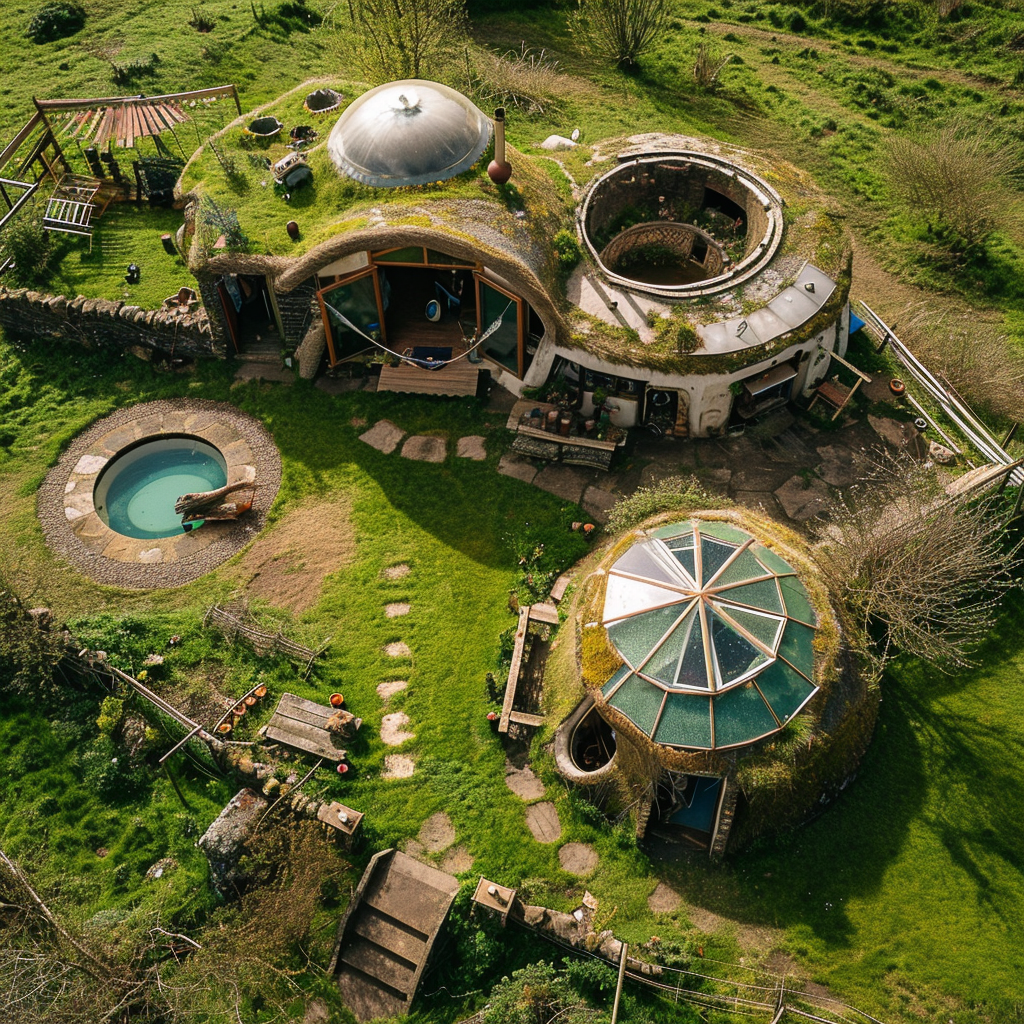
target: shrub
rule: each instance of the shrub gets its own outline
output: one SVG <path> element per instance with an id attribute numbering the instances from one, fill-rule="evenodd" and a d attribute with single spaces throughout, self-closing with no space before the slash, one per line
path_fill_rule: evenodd
<path id="1" fill-rule="evenodd" d="M 44 286 L 50 281 L 67 251 L 68 245 L 67 237 L 44 229 L 41 217 L 34 210 L 24 209 L 5 229 L 0 243 L 4 256 L 13 260 L 15 266 L 9 271 L 12 280 L 17 286 L 28 287 Z"/>
<path id="2" fill-rule="evenodd" d="M 38 44 L 68 37 L 76 33 L 84 26 L 85 12 L 81 6 L 71 0 L 58 0 L 46 4 L 32 16 L 26 35 Z"/>
<path id="3" fill-rule="evenodd" d="M 561 229 L 554 236 L 552 242 L 557 259 L 560 271 L 567 276 L 579 262 L 582 256 L 582 251 L 575 234 L 566 229 Z"/>
<path id="4" fill-rule="evenodd" d="M 640 59 L 654 44 L 662 34 L 667 22 L 668 8 L 667 0 L 578 0 L 578 7 L 569 17 L 569 27 L 574 39 L 582 49 L 625 70 L 633 70 L 638 66 Z"/>
<path id="5" fill-rule="evenodd" d="M 619 501 L 610 513 L 608 527 L 610 531 L 619 532 L 633 527 L 654 515 L 671 511 L 688 512 L 726 506 L 732 503 L 726 498 L 708 492 L 695 477 L 669 477 L 651 486 L 639 488 L 634 494 Z"/>
<path id="6" fill-rule="evenodd" d="M 101 736 L 113 737 L 122 724 L 124 716 L 124 701 L 116 697 L 108 696 L 103 699 L 99 715 L 96 723 Z"/>

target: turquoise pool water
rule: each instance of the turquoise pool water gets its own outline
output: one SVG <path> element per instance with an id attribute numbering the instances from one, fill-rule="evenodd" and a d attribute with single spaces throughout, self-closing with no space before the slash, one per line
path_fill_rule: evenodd
<path id="1" fill-rule="evenodd" d="M 99 477 L 94 490 L 94 504 L 98 515 L 114 532 L 133 538 L 154 540 L 183 533 L 180 516 L 173 511 L 177 497 L 187 493 L 215 489 L 226 485 L 226 469 L 224 459 L 216 448 L 195 438 L 169 437 L 145 442 L 114 458 Z"/>

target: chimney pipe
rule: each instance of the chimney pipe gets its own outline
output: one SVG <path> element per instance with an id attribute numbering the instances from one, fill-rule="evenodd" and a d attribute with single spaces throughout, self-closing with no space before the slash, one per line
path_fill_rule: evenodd
<path id="1" fill-rule="evenodd" d="M 512 165 L 506 160 L 505 143 L 505 108 L 501 107 L 495 109 L 494 119 L 495 141 L 494 157 L 487 169 L 488 175 L 493 182 L 500 185 L 508 182 L 512 173 Z"/>

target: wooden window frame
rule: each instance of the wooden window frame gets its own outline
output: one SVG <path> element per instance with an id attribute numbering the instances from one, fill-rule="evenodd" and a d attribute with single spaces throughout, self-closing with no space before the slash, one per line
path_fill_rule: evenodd
<path id="1" fill-rule="evenodd" d="M 482 303 L 481 286 L 484 284 L 516 303 L 517 315 L 517 363 L 516 378 L 522 381 L 524 374 L 526 326 L 524 322 L 524 309 L 527 303 L 522 297 L 515 294 L 486 276 L 480 271 L 473 271 L 476 289 L 476 308 L 478 334 L 483 332 L 485 326 L 482 322 Z M 500 364 L 507 370 L 504 364 Z"/>
<path id="2" fill-rule="evenodd" d="M 386 346 L 387 340 L 383 301 L 380 285 L 377 266 L 371 262 L 369 266 L 347 275 L 327 286 L 318 290 L 316 294 L 325 328 L 325 332 L 331 367 L 337 366 L 342 360 L 338 359 L 334 344 L 330 321 L 324 301 L 325 294 L 338 288 L 352 283 L 368 276 L 372 277 L 382 341 Z"/>

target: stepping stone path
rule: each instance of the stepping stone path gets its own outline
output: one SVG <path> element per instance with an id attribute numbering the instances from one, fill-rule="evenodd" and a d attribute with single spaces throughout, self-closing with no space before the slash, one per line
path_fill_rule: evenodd
<path id="1" fill-rule="evenodd" d="M 619 500 L 617 496 L 610 492 L 594 486 L 588 486 L 584 492 L 581 503 L 583 509 L 593 519 L 602 524 L 607 523 L 611 510 Z"/>
<path id="2" fill-rule="evenodd" d="M 505 782 L 509 789 L 524 800 L 529 801 L 538 800 L 544 796 L 545 790 L 544 784 L 536 776 L 528 766 L 522 769 L 516 769 L 510 762 L 506 762 L 506 769 Z"/>
<path id="3" fill-rule="evenodd" d="M 582 876 L 591 874 L 596 868 L 599 860 L 597 851 L 589 844 L 570 842 L 561 847 L 558 852 L 559 860 L 563 869 L 570 873 Z"/>
<path id="4" fill-rule="evenodd" d="M 785 511 L 788 517 L 797 521 L 803 521 L 811 518 L 824 511 L 830 500 L 829 486 L 822 480 L 816 477 L 807 482 L 801 475 L 795 475 L 773 493 Z"/>
<path id="5" fill-rule="evenodd" d="M 403 563 L 385 568 L 383 572 L 384 577 L 389 580 L 396 580 L 401 579 L 409 575 L 411 570 L 408 565 Z"/>
<path id="6" fill-rule="evenodd" d="M 460 438 L 457 442 L 457 456 L 476 461 L 482 461 L 486 459 L 485 438 L 479 435 L 473 435 Z"/>
<path id="7" fill-rule="evenodd" d="M 404 726 L 410 724 L 410 720 L 404 712 L 396 712 L 383 716 L 380 734 L 384 744 L 391 746 L 398 746 L 410 739 L 414 738 L 415 734 L 404 730 Z"/>
<path id="8" fill-rule="evenodd" d="M 405 680 L 395 680 L 380 683 L 376 688 L 378 695 L 382 700 L 386 701 L 392 696 L 408 687 L 408 682 Z"/>
<path id="9" fill-rule="evenodd" d="M 682 902 L 679 894 L 663 882 L 659 882 L 655 889 L 648 898 L 649 909 L 654 913 L 670 913 L 678 909 Z"/>
<path id="10" fill-rule="evenodd" d="M 448 851 L 443 858 L 440 866 L 442 871 L 450 874 L 457 875 L 469 871 L 473 864 L 474 859 L 465 846 L 460 845 Z"/>
<path id="11" fill-rule="evenodd" d="M 407 755 L 396 754 L 385 756 L 385 769 L 381 777 L 385 779 L 394 779 L 407 778 L 413 775 L 416 763 L 414 759 Z"/>
<path id="12" fill-rule="evenodd" d="M 498 469 L 499 474 L 521 480 L 531 484 L 538 473 L 537 467 L 526 459 L 512 453 L 505 453 L 499 462 Z"/>
<path id="13" fill-rule="evenodd" d="M 528 827 L 537 841 L 543 843 L 554 843 L 561 837 L 562 830 L 555 805 L 549 801 L 530 805 L 526 811 L 526 819 Z"/>
<path id="14" fill-rule="evenodd" d="M 449 848 L 454 843 L 456 836 L 454 827 L 449 817 L 445 812 L 441 811 L 430 816 L 422 825 L 417 838 L 424 849 L 432 853 L 439 853 Z"/>
<path id="15" fill-rule="evenodd" d="M 381 420 L 359 437 L 360 440 L 385 454 L 389 454 L 396 449 L 405 432 L 388 420 Z"/>
<path id="16" fill-rule="evenodd" d="M 435 463 L 440 463 L 445 460 L 447 453 L 446 443 L 444 438 L 439 437 L 415 435 L 408 438 L 402 447 L 401 456 L 407 459 Z"/>
<path id="17" fill-rule="evenodd" d="M 408 645 L 403 641 L 396 641 L 386 645 L 384 649 L 386 654 L 391 657 L 410 657 L 412 652 Z"/>
<path id="18" fill-rule="evenodd" d="M 400 603 L 391 603 L 385 606 L 385 614 L 388 619 L 407 615 L 410 611 L 410 604 L 402 602 Z"/>

